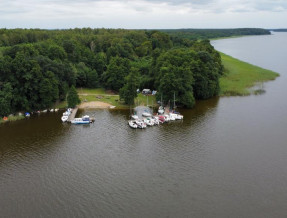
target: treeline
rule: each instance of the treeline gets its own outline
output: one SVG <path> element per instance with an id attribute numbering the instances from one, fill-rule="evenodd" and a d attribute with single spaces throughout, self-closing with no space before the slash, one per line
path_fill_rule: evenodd
<path id="1" fill-rule="evenodd" d="M 69 88 L 73 86 L 90 88 L 103 87 L 120 93 L 121 98 L 131 105 L 137 88 L 148 88 L 158 90 L 158 100 L 162 95 L 164 101 L 172 100 L 175 92 L 177 102 L 186 107 L 193 107 L 196 99 L 206 99 L 218 94 L 219 88 L 218 80 L 223 70 L 219 53 L 214 50 L 208 40 L 196 41 L 180 37 L 176 39 L 163 32 L 155 31 L 114 29 L 95 29 L 86 28 L 82 29 L 56 30 L 22 29 L 16 29 L 12 30 L 0 29 L 0 115 L 5 115 L 17 111 L 32 111 L 50 107 L 58 100 L 65 100 Z"/>
<path id="2" fill-rule="evenodd" d="M 287 29 L 270 29 L 270 31 L 279 32 L 287 32 Z"/>
<path id="3" fill-rule="evenodd" d="M 178 38 L 184 38 L 192 40 L 205 39 L 211 39 L 225 37 L 237 36 L 252 35 L 267 35 L 271 34 L 269 30 L 258 28 L 238 28 L 234 29 L 172 29 L 160 30 L 163 32 L 169 34 L 174 41 Z"/>

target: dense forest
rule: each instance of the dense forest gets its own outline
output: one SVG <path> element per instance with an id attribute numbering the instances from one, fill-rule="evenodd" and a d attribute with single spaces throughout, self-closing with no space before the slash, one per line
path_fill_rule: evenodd
<path id="1" fill-rule="evenodd" d="M 97 29 L 86 28 L 82 29 L 56 30 L 24 29 L 0 29 L 0 116 L 19 111 L 32 111 L 51 107 L 57 100 L 65 100 L 69 89 L 74 86 L 91 88 L 102 87 L 118 92 L 127 103 L 132 105 L 136 89 L 147 88 L 158 91 L 157 98 L 163 97 L 164 103 L 173 98 L 175 93 L 178 104 L 187 107 L 193 107 L 196 99 L 206 99 L 219 94 L 219 79 L 223 70 L 219 53 L 211 46 L 209 40 L 193 40 L 182 37 L 174 37 L 160 31 L 149 30 Z"/>
<path id="2" fill-rule="evenodd" d="M 258 28 L 236 28 L 234 29 L 180 29 L 168 30 L 170 29 L 164 30 L 160 30 L 163 32 L 168 34 L 172 37 L 170 38 L 175 38 L 174 41 L 177 38 L 184 38 L 192 40 L 205 39 L 212 39 L 224 37 L 238 36 L 251 35 L 269 35 L 271 34 L 269 30 Z"/>

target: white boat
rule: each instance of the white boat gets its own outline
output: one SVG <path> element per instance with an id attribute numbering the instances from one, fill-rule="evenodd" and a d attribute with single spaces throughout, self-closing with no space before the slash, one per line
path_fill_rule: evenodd
<path id="1" fill-rule="evenodd" d="M 55 111 L 56 112 L 60 109 L 56 108 Z"/>
<path id="2" fill-rule="evenodd" d="M 170 121 L 170 118 L 168 114 L 165 114 L 163 115 L 165 119 L 165 123 L 166 122 Z"/>
<path id="3" fill-rule="evenodd" d="M 176 115 L 171 113 L 169 113 L 169 118 L 171 121 L 175 121 L 176 119 Z"/>
<path id="4" fill-rule="evenodd" d="M 62 122 L 66 122 L 68 120 L 68 116 L 62 116 L 61 118 Z"/>
<path id="5" fill-rule="evenodd" d="M 170 113 L 170 117 L 176 118 L 174 119 L 176 120 L 182 120 L 183 118 L 183 114 L 182 116 L 179 112 L 173 111 L 171 112 Z M 175 102 L 175 92 L 174 95 L 174 104 L 173 109 L 177 108 L 176 107 Z"/>
<path id="6" fill-rule="evenodd" d="M 175 118 L 175 120 L 182 120 L 183 119 L 183 115 L 180 114 L 176 112 L 172 112 L 168 114 L 171 115 L 169 116 Z"/>
<path id="7" fill-rule="evenodd" d="M 87 115 L 86 115 L 81 118 L 76 118 L 71 121 L 72 124 L 89 124 L 91 121 L 89 116 Z"/>
<path id="8" fill-rule="evenodd" d="M 71 113 L 67 111 L 63 113 L 63 116 L 69 116 L 70 114 Z"/>
<path id="9" fill-rule="evenodd" d="M 154 124 L 155 125 L 159 125 L 160 123 L 158 117 L 155 117 L 155 116 L 151 118 L 153 120 Z"/>
<path id="10" fill-rule="evenodd" d="M 41 112 L 45 113 L 47 112 L 47 109 L 46 109 Z"/>
<path id="11" fill-rule="evenodd" d="M 135 121 L 137 125 L 137 127 L 142 129 L 147 127 L 146 123 L 145 123 L 141 120 L 138 119 L 136 120 Z"/>
<path id="12" fill-rule="evenodd" d="M 143 122 L 148 126 L 153 126 L 154 124 L 154 122 L 149 119 L 143 119 Z"/>
<path id="13" fill-rule="evenodd" d="M 129 120 L 128 123 L 130 127 L 136 129 L 138 126 L 135 121 L 136 120 Z"/>
<path id="14" fill-rule="evenodd" d="M 161 105 L 158 110 L 158 114 L 163 114 L 164 113 L 164 109 Z"/>
<path id="15" fill-rule="evenodd" d="M 148 112 L 144 112 L 143 111 L 142 116 L 147 117 L 151 117 L 152 115 Z"/>
<path id="16" fill-rule="evenodd" d="M 132 119 L 136 120 L 140 118 L 135 114 L 135 115 L 130 116 L 132 117 Z"/>
<path id="17" fill-rule="evenodd" d="M 50 112 L 54 112 L 54 109 L 50 109 Z"/>

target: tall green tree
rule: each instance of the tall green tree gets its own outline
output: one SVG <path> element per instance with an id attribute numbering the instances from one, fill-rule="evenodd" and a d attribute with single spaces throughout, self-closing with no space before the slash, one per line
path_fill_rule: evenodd
<path id="1" fill-rule="evenodd" d="M 106 88 L 111 89 L 115 91 L 119 91 L 119 89 L 123 87 L 125 83 L 125 77 L 129 74 L 130 68 L 130 62 L 128 59 L 119 57 L 112 57 L 106 72 L 102 75 L 102 79 Z"/>
<path id="2" fill-rule="evenodd" d="M 99 83 L 98 75 L 96 70 L 91 70 L 87 72 L 87 87 L 90 88 L 97 88 Z"/>
<path id="3" fill-rule="evenodd" d="M 13 97 L 12 91 L 12 87 L 10 83 L 6 83 L 1 87 L 0 92 L 0 116 L 4 116 L 9 114 L 9 112 L 10 114 L 12 109 L 11 106 L 11 101 Z"/>
<path id="4" fill-rule="evenodd" d="M 133 105 L 134 104 L 134 100 L 137 96 L 137 89 L 139 85 L 139 75 L 137 69 L 133 68 L 131 68 L 131 72 L 129 74 L 126 78 L 126 84 L 121 88 L 119 93 L 121 99 L 124 99 L 124 102 L 129 105 Z"/>
<path id="5" fill-rule="evenodd" d="M 72 86 L 69 91 L 68 94 L 67 98 L 68 106 L 68 107 L 73 108 L 78 104 L 80 103 L 80 101 L 76 88 L 73 86 Z"/>

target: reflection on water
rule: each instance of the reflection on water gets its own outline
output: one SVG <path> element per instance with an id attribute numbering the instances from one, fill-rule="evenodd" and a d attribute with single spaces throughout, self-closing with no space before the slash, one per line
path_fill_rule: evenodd
<path id="1" fill-rule="evenodd" d="M 130 110 L 95 110 L 79 111 L 78 116 L 86 114 L 96 118 L 95 123 L 88 125 L 72 125 L 60 122 L 61 112 L 43 114 L 12 123 L 0 125 L 0 196 L 0 217 L 284 217 L 287 213 L 285 202 L 287 197 L 286 189 L 287 175 L 286 171 L 287 159 L 286 135 L 287 123 L 287 104 L 285 100 L 287 62 L 276 58 L 280 56 L 287 57 L 287 43 L 283 43 L 287 34 L 233 39 L 228 39 L 227 44 L 232 56 L 232 51 L 245 57 L 251 56 L 250 62 L 256 59 L 258 65 L 270 63 L 269 68 L 280 73 L 280 78 L 264 85 L 266 93 L 262 96 L 214 98 L 210 100 L 197 102 L 196 107 L 191 110 L 183 109 L 179 111 L 184 115 L 184 121 L 176 121 L 142 130 L 129 128 L 127 121 L 130 115 Z M 216 41 L 215 47 L 224 51 L 225 41 Z M 262 54 L 262 46 L 269 51 Z M 278 53 L 272 60 L 272 53 Z"/>

